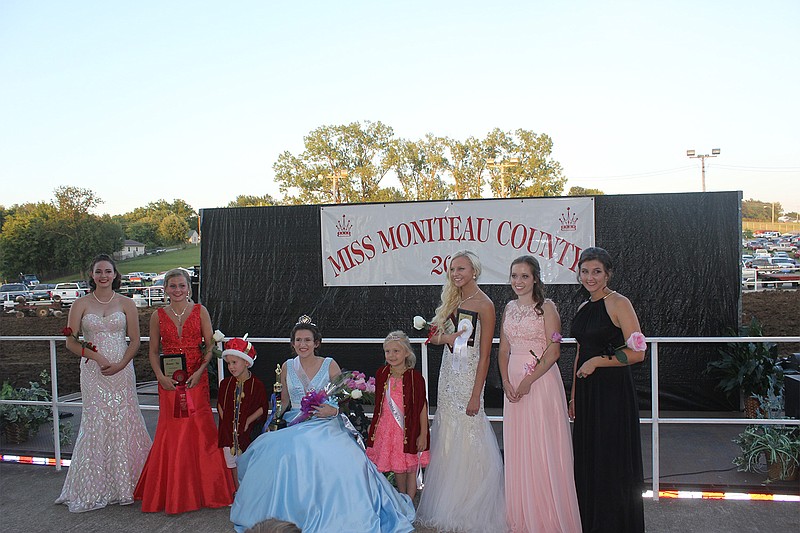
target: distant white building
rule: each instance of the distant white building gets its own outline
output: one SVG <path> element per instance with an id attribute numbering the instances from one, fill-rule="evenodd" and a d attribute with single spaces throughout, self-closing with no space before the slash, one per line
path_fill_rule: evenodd
<path id="1" fill-rule="evenodd" d="M 134 257 L 145 254 L 145 244 L 132 240 L 125 239 L 122 249 L 114 254 L 115 259 L 120 260 L 128 259 Z"/>
<path id="2" fill-rule="evenodd" d="M 188 243 L 196 245 L 199 244 L 200 240 L 200 236 L 196 230 L 189 230 L 187 233 L 186 238 Z"/>

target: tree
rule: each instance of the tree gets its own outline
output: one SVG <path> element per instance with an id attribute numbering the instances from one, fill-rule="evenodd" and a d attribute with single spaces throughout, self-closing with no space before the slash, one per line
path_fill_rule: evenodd
<path id="1" fill-rule="evenodd" d="M 566 196 L 591 196 L 604 195 L 604 192 L 598 189 L 589 188 L 585 188 L 578 186 L 572 186 Z"/>
<path id="2" fill-rule="evenodd" d="M 450 173 L 454 181 L 452 188 L 454 197 L 458 199 L 481 198 L 484 181 L 483 176 L 488 157 L 485 146 L 480 140 L 470 137 L 463 142 L 455 139 L 447 138 L 443 141 L 449 149 Z"/>
<path id="3" fill-rule="evenodd" d="M 496 197 L 542 196 L 558 196 L 562 194 L 566 179 L 563 175 L 560 163 L 552 159 L 551 155 L 553 143 L 549 136 L 518 128 L 515 132 L 504 132 L 496 128 L 488 134 L 485 144 L 490 158 L 494 158 L 494 165 L 488 165 L 490 170 L 489 186 Z"/>
<path id="4" fill-rule="evenodd" d="M 177 199 L 172 202 L 161 199 L 138 208 L 132 211 L 114 219 L 121 223 L 127 238 L 145 243 L 147 247 L 151 247 L 183 242 L 184 233 L 179 241 L 164 241 L 164 234 L 160 229 L 163 221 L 171 215 L 174 215 L 185 222 L 187 228 L 196 228 L 198 221 L 198 214 L 188 203 L 181 199 Z"/>
<path id="5" fill-rule="evenodd" d="M 149 219 L 143 219 L 129 224 L 125 230 L 125 237 L 145 244 L 146 248 L 153 248 L 158 246 L 162 243 L 159 234 L 159 225 Z"/>
<path id="6" fill-rule="evenodd" d="M 767 221 L 773 221 L 773 208 L 774 210 L 774 220 L 776 221 L 782 214 L 782 208 L 780 202 L 764 202 L 759 200 L 750 199 L 742 201 L 742 218 L 745 219 Z"/>
<path id="7" fill-rule="evenodd" d="M 445 153 L 447 146 L 444 139 L 428 134 L 423 140 L 418 141 L 398 140 L 394 142 L 387 158 L 390 165 L 395 171 L 402 187 L 405 198 L 412 200 L 439 200 L 448 198 L 451 188 L 444 182 L 444 175 L 450 166 Z"/>
<path id="8" fill-rule="evenodd" d="M 170 213 L 163 219 L 159 225 L 159 236 L 164 244 L 173 244 L 184 243 L 190 228 L 185 220 L 174 213 Z"/>
<path id="9" fill-rule="evenodd" d="M 238 195 L 235 200 L 228 203 L 227 207 L 231 208 L 236 207 L 274 206 L 279 205 L 277 201 L 268 194 L 262 196 L 242 195 Z"/>
<path id="10" fill-rule="evenodd" d="M 43 202 L 18 206 L 14 213 L 7 218 L 0 239 L 1 260 L 0 269 L 7 276 L 15 277 L 21 272 L 33 272 L 46 278 L 57 274 L 85 270 L 92 257 L 100 253 L 112 253 L 121 249 L 123 237 L 121 226 L 108 216 L 98 217 L 87 211 L 102 202 L 91 190 L 72 187 L 60 187 L 55 190 L 56 201 L 49 203 Z"/>
<path id="11" fill-rule="evenodd" d="M 338 126 L 323 126 L 313 131 L 304 138 L 305 150 L 299 157 L 287 151 L 280 154 L 277 161 L 273 166 L 276 181 L 285 197 L 284 201 L 291 204 L 306 203 L 353 203 L 374 201 L 380 190 L 380 183 L 390 169 L 385 161 L 393 134 L 392 129 L 380 122 L 366 122 L 364 126 L 357 122 Z M 297 196 L 289 193 L 294 190 L 298 191 Z"/>

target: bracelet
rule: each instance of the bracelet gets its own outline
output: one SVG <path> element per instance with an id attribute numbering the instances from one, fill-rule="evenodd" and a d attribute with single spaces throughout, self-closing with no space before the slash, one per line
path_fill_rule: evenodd
<path id="1" fill-rule="evenodd" d="M 573 403 L 574 401 L 574 399 L 570 399 L 568 403 Z"/>

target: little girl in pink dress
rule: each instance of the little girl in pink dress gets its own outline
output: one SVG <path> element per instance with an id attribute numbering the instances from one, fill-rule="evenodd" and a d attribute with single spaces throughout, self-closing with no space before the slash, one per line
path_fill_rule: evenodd
<path id="1" fill-rule="evenodd" d="M 429 443 L 428 412 L 425 381 L 421 373 L 414 369 L 416 358 L 406 334 L 396 330 L 388 335 L 383 344 L 387 364 L 376 371 L 376 398 L 374 415 L 368 432 L 367 455 L 381 472 L 394 472 L 398 489 L 413 499 L 417 491 L 417 470 L 429 463 Z"/>

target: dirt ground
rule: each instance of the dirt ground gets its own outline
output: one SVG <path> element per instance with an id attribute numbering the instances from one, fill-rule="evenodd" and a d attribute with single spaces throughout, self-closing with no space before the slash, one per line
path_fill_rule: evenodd
<path id="1" fill-rule="evenodd" d="M 800 334 L 800 291 L 763 291 L 743 294 L 743 311 L 742 322 L 748 324 L 754 315 L 762 323 L 765 336 L 795 336 Z M 41 369 L 50 369 L 48 341 L 22 342 L 1 341 L 0 346 L 0 381 L 9 381 L 15 386 L 27 385 L 28 380 L 37 380 Z M 61 318 L 51 317 L 44 318 L 32 317 L 17 318 L 13 315 L 1 314 L 0 319 L 0 336 L 60 336 L 67 322 L 66 314 Z M 77 357 L 66 350 L 62 340 L 56 343 L 60 395 L 78 392 L 80 371 Z M 147 344 L 143 343 L 134 362 L 138 382 L 155 380 L 147 358 Z M 139 309 L 141 336 L 149 336 L 149 318 L 153 309 Z M 782 344 L 779 349 L 781 356 L 800 351 L 800 344 Z"/>

